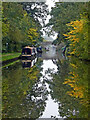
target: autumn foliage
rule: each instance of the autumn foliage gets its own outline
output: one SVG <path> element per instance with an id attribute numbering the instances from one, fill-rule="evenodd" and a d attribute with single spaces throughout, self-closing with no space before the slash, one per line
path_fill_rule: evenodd
<path id="1" fill-rule="evenodd" d="M 88 59 L 88 24 L 89 22 L 86 15 L 85 17 L 81 17 L 81 19 L 80 20 L 72 21 L 71 22 L 67 24 L 69 31 L 67 34 L 63 34 L 66 38 L 64 39 L 68 40 L 69 44 L 69 50 L 68 54 L 72 55 L 72 54 L 79 57 L 80 58 L 84 59 Z"/>

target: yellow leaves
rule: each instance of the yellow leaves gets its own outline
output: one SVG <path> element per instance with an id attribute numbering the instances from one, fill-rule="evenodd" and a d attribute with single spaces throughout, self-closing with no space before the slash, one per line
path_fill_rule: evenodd
<path id="1" fill-rule="evenodd" d="M 82 31 L 83 27 L 83 20 L 79 20 L 81 21 L 77 20 L 75 21 L 71 24 L 68 25 L 71 26 L 72 26 L 74 30 L 73 30 L 68 33 L 74 33 L 74 34 L 78 32 L 80 33 Z"/>
<path id="2" fill-rule="evenodd" d="M 69 30 L 71 31 L 66 34 L 62 34 L 67 38 L 64 39 L 66 39 L 71 42 L 69 42 L 70 44 L 69 43 L 70 47 L 69 45 L 70 49 L 70 54 L 72 55 L 73 54 L 77 56 L 78 56 L 77 53 L 78 55 L 81 49 L 78 48 L 80 48 L 79 45 L 82 47 L 81 42 L 83 45 L 83 39 L 87 39 L 89 38 L 85 36 L 89 36 L 85 34 L 87 32 L 85 31 L 84 30 L 85 24 L 85 20 L 83 19 L 80 20 L 72 21 L 66 25 L 70 28 Z M 88 51 L 84 48 L 86 51 L 84 52 Z M 76 48 L 76 50 L 73 49 Z"/>
<path id="3" fill-rule="evenodd" d="M 78 67 L 74 64 L 70 63 L 71 66 L 75 68 L 76 68 Z"/>
<path id="4" fill-rule="evenodd" d="M 27 12 L 26 14 L 25 12 L 24 17 L 27 16 Z"/>
<path id="5" fill-rule="evenodd" d="M 79 42 L 79 38 L 75 38 L 75 37 L 69 40 L 72 41 L 72 45 L 73 44 L 77 42 Z"/>
<path id="6" fill-rule="evenodd" d="M 34 38 L 30 35 L 27 36 L 32 40 Z"/>
<path id="7" fill-rule="evenodd" d="M 77 28 L 78 27 L 74 27 L 75 31 Z"/>
<path id="8" fill-rule="evenodd" d="M 77 89 L 74 90 L 70 91 L 67 92 L 68 95 L 78 98 L 83 98 L 84 97 L 83 93 L 84 92 Z"/>
<path id="9" fill-rule="evenodd" d="M 78 74 L 77 74 L 74 72 L 69 72 L 70 75 L 74 76 L 74 78 L 78 78 Z"/>
<path id="10" fill-rule="evenodd" d="M 38 36 L 37 29 L 33 28 L 30 28 L 28 32 L 28 36 L 30 37 L 31 36 L 37 37 Z"/>
<path id="11" fill-rule="evenodd" d="M 69 79 L 64 79 L 67 80 L 71 80 Z"/>
<path id="12" fill-rule="evenodd" d="M 63 34 L 65 36 L 69 36 L 67 34 Z"/>
<path id="13" fill-rule="evenodd" d="M 34 35 L 37 30 L 33 28 L 30 28 L 28 32 L 28 34 L 33 34 L 34 32 Z"/>
<path id="14" fill-rule="evenodd" d="M 75 51 L 73 51 L 69 54 L 75 54 Z"/>
<path id="15" fill-rule="evenodd" d="M 38 29 L 32 28 L 30 28 L 29 31 L 36 32 L 37 30 Z"/>
<path id="16" fill-rule="evenodd" d="M 70 34 L 74 33 L 74 30 L 73 30 L 68 33 Z"/>
<path id="17" fill-rule="evenodd" d="M 68 39 L 69 39 L 73 38 L 73 35 L 68 35 Z"/>
<path id="18" fill-rule="evenodd" d="M 69 83 L 68 85 L 71 85 L 69 86 L 74 87 L 74 84 Z"/>
<path id="19" fill-rule="evenodd" d="M 69 74 L 74 74 L 74 72 L 69 72 Z"/>
<path id="20" fill-rule="evenodd" d="M 71 91 L 66 93 L 69 94 L 67 95 L 73 96 L 72 92 Z"/>
<path id="21" fill-rule="evenodd" d="M 70 86 L 73 90 L 67 92 L 67 94 L 76 98 L 84 98 L 85 87 L 82 85 L 78 84 L 79 82 L 79 76 L 76 72 L 72 71 L 74 72 L 69 72 L 69 77 L 64 80 L 66 81 L 62 84 L 66 84 Z M 71 66 L 75 68 L 77 68 L 77 66 L 75 64 L 71 63 L 70 64 Z"/>
<path id="22" fill-rule="evenodd" d="M 29 72 L 28 77 L 30 77 L 31 80 L 37 80 L 39 78 L 37 77 L 39 73 L 39 70 L 36 70 L 36 66 L 32 66 L 34 67 L 30 68 Z"/>
<path id="23" fill-rule="evenodd" d="M 70 44 L 70 46 L 75 46 L 75 44 Z"/>
<path id="24" fill-rule="evenodd" d="M 62 84 L 67 84 L 69 82 L 66 81 Z"/>
<path id="25" fill-rule="evenodd" d="M 28 32 L 28 37 L 32 43 L 36 41 L 39 35 L 37 31 L 38 30 L 34 28 L 30 28 Z"/>
<path id="26" fill-rule="evenodd" d="M 75 35 L 71 35 L 69 34 L 67 38 L 70 39 L 76 38 L 75 37 Z"/>
<path id="27" fill-rule="evenodd" d="M 69 22 L 71 23 L 66 24 L 67 26 L 71 26 L 74 22 L 74 21 Z"/>
<path id="28" fill-rule="evenodd" d="M 71 58 L 71 56 L 66 56 L 69 58 Z M 68 53 L 69 53 L 69 52 L 68 51 Z"/>
<path id="29" fill-rule="evenodd" d="M 67 84 L 71 86 L 72 87 L 74 87 L 74 83 L 78 80 L 77 75 L 72 72 L 70 72 L 70 75 L 72 75 L 68 78 L 64 80 L 66 81 L 62 84 Z"/>
<path id="30" fill-rule="evenodd" d="M 22 93 L 25 95 L 28 93 L 25 91 Z"/>
<path id="31" fill-rule="evenodd" d="M 83 26 L 83 20 L 78 20 L 74 21 L 71 21 L 71 22 L 67 24 L 67 26 L 71 26 L 75 29 L 79 28 Z"/>
<path id="32" fill-rule="evenodd" d="M 68 83 L 73 83 L 75 81 L 68 79 L 64 79 L 66 80 L 68 81 L 66 81 L 62 84 L 66 84 L 71 85 Z"/>
<path id="33" fill-rule="evenodd" d="M 33 40 L 34 43 L 36 40 Z"/>

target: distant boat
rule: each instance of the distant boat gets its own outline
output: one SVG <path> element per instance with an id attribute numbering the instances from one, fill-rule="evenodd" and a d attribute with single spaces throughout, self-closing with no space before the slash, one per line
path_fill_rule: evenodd
<path id="1" fill-rule="evenodd" d="M 42 47 L 40 45 L 37 49 L 38 54 L 39 53 L 42 53 Z"/>

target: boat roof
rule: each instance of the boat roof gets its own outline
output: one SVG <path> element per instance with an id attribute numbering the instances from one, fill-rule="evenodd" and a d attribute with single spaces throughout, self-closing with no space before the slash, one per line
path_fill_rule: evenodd
<path id="1" fill-rule="evenodd" d="M 23 47 L 26 48 L 33 49 L 35 47 L 25 46 L 27 47 Z"/>

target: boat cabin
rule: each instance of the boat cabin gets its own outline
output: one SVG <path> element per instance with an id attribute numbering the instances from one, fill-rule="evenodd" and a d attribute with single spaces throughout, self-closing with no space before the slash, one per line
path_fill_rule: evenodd
<path id="1" fill-rule="evenodd" d="M 35 55 L 34 47 L 31 47 L 27 46 L 23 48 L 22 51 L 22 56 L 31 56 Z"/>

